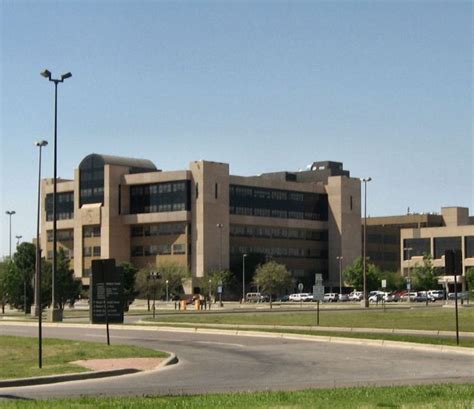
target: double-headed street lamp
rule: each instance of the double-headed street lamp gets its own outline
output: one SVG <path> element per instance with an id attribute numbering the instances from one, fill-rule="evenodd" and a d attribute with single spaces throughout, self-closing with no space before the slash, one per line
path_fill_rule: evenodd
<path id="1" fill-rule="evenodd" d="M 36 261 L 35 268 L 36 266 L 35 279 L 35 313 L 38 317 L 38 344 L 39 350 L 38 359 L 39 368 L 42 368 L 42 323 L 41 278 L 41 257 L 40 234 L 40 214 L 41 192 L 41 172 L 42 152 L 42 148 L 48 145 L 47 140 L 41 140 L 34 143 L 39 149 L 38 185 L 37 196 L 37 208 L 36 253 Z"/>
<path id="2" fill-rule="evenodd" d="M 54 163 L 53 176 L 53 249 L 52 272 L 52 297 L 51 304 L 52 310 L 51 317 L 51 321 L 61 320 L 59 313 L 55 313 L 56 304 L 55 293 L 55 279 L 57 267 L 57 89 L 58 83 L 62 83 L 66 79 L 72 77 L 72 73 L 68 72 L 62 75 L 60 79 L 53 79 L 50 71 L 46 69 L 40 74 L 45 78 L 54 83 L 55 87 L 54 119 L 54 138 L 53 159 Z"/>
<path id="3" fill-rule="evenodd" d="M 367 296 L 367 287 L 366 264 L 366 248 L 367 238 L 366 234 L 367 220 L 367 183 L 373 179 L 370 177 L 361 179 L 362 182 L 364 182 L 365 191 L 364 212 L 364 218 L 363 251 L 363 289 L 364 307 L 367 308 L 369 307 L 369 304 Z"/>
<path id="4" fill-rule="evenodd" d="M 9 255 L 10 261 L 12 256 L 11 245 L 11 238 L 12 240 L 11 233 L 11 219 L 14 214 L 16 214 L 17 213 L 13 210 L 10 210 L 6 211 L 6 213 L 9 217 Z"/>

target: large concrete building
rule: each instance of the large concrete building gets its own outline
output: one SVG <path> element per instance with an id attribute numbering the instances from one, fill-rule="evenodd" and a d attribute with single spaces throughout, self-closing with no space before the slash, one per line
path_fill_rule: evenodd
<path id="1" fill-rule="evenodd" d="M 463 292 L 466 288 L 466 283 L 465 276 L 468 269 L 474 267 L 474 217 L 470 217 L 468 208 L 460 207 L 446 207 L 441 210 L 442 225 L 437 227 L 426 227 L 406 228 L 401 230 L 400 253 L 400 261 L 404 275 L 407 276 L 415 265 L 423 263 L 423 255 L 428 254 L 432 255 L 435 272 L 439 277 L 439 282 L 449 286 L 454 283 L 454 277 L 445 275 L 444 270 L 444 255 L 446 250 L 457 250 L 461 251 L 462 259 L 462 275 L 458 281 L 461 281 Z"/>
<path id="2" fill-rule="evenodd" d="M 339 162 L 315 162 L 307 171 L 270 173 L 249 177 L 230 175 L 228 164 L 200 160 L 191 162 L 187 170 L 161 171 L 150 161 L 95 154 L 90 154 L 82 160 L 72 180 L 58 180 L 57 215 L 58 245 L 68 251 L 75 274 L 88 286 L 92 259 L 98 258 L 115 258 L 117 262 L 129 261 L 139 267 L 158 264 L 163 261 L 175 261 L 188 266 L 194 277 L 198 278 L 213 270 L 226 269 L 239 273 L 243 255 L 260 255 L 264 260 L 270 258 L 286 265 L 296 279 L 304 283 L 307 291 L 314 282 L 314 273 L 322 273 L 327 287 L 339 285 L 339 264 L 336 257 L 343 256 L 343 268 L 361 254 L 360 195 L 360 180 L 351 177 Z M 52 179 L 44 179 L 42 185 L 43 198 L 41 244 L 50 259 L 52 252 Z"/>
<path id="3" fill-rule="evenodd" d="M 419 214 L 413 213 L 404 215 L 384 216 L 367 218 L 367 234 L 366 253 L 372 263 L 376 265 L 383 271 L 401 272 L 401 262 L 400 258 L 401 250 L 401 229 L 416 229 L 430 227 L 439 227 L 444 225 L 443 216 L 432 213 Z M 361 223 L 364 224 L 364 218 Z"/>

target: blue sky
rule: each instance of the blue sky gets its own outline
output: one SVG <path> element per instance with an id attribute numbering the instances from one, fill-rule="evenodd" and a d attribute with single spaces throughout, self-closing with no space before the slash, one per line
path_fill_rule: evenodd
<path id="1" fill-rule="evenodd" d="M 250 175 L 279 170 L 297 170 L 316 160 L 341 160 L 354 177 L 373 177 L 369 187 L 369 215 L 405 214 L 408 206 L 414 212 L 438 212 L 442 206 L 460 205 L 474 208 L 473 183 L 473 105 L 472 101 L 473 9 L 470 1 L 336 1 L 332 2 L 302 1 L 24 1 L 0 0 L 1 25 L 1 181 L 0 256 L 8 253 L 8 219 L 4 210 L 15 209 L 12 236 L 21 235 L 28 241 L 35 233 L 37 150 L 32 143 L 39 138 L 51 141 L 44 154 L 43 176 L 52 177 L 53 85 L 38 74 L 46 67 L 56 76 L 71 70 L 73 77 L 59 86 L 58 175 L 68 179 L 85 155 L 93 152 L 151 159 L 162 170 L 184 169 L 191 160 L 204 159 L 230 163 L 232 174 Z"/>

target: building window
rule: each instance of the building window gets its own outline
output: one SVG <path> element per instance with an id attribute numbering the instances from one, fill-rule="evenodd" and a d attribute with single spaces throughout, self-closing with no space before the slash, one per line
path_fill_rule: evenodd
<path id="1" fill-rule="evenodd" d="M 241 209 L 246 208 L 250 209 L 249 213 L 255 216 L 287 218 L 294 219 L 321 220 L 328 221 L 328 203 L 327 194 L 322 194 L 306 192 L 294 192 L 276 189 L 259 188 L 255 187 L 234 185 L 230 185 L 229 190 L 229 195 L 230 199 L 229 208 L 230 214 L 244 214 Z"/>
<path id="2" fill-rule="evenodd" d="M 353 196 L 350 196 L 350 209 L 352 212 L 353 208 Z"/>
<path id="3" fill-rule="evenodd" d="M 412 257 L 418 256 L 423 256 L 431 253 L 430 244 L 430 238 L 425 238 L 423 239 L 408 239 L 404 240 L 404 248 L 409 248 L 412 250 L 404 250 L 404 260 L 407 260 Z"/>
<path id="4" fill-rule="evenodd" d="M 435 259 L 439 259 L 444 255 L 446 250 L 452 250 L 456 251 L 457 250 L 461 251 L 461 237 L 439 237 L 434 239 L 434 247 Z"/>
<path id="5" fill-rule="evenodd" d="M 474 258 L 474 236 L 468 236 L 466 237 L 465 238 L 465 258 Z"/>
<path id="6" fill-rule="evenodd" d="M 91 155 L 82 161 L 79 167 L 79 176 L 80 206 L 85 204 L 98 203 L 103 204 L 104 198 L 104 161 L 99 157 L 95 155 Z"/>
<path id="7" fill-rule="evenodd" d="M 180 254 L 185 254 L 186 249 L 186 245 L 184 244 L 174 244 L 173 247 L 173 254 L 177 255 Z"/>
<path id="8" fill-rule="evenodd" d="M 74 219 L 74 192 L 61 192 L 57 193 L 56 212 L 57 216 L 57 220 Z M 46 221 L 53 221 L 53 194 L 47 194 L 45 199 Z"/>
<path id="9" fill-rule="evenodd" d="M 83 231 L 83 236 L 88 238 L 91 237 L 101 237 L 101 229 L 100 225 L 95 225 L 93 226 L 84 226 Z"/>
<path id="10" fill-rule="evenodd" d="M 144 213 L 167 212 L 175 211 L 190 210 L 190 181 L 184 180 L 185 181 L 168 182 L 164 183 L 130 186 L 130 214 Z"/>
<path id="11" fill-rule="evenodd" d="M 218 185 L 219 184 L 215 183 L 215 199 L 219 198 L 218 197 Z"/>
<path id="12" fill-rule="evenodd" d="M 96 257 L 100 257 L 101 255 L 101 247 L 99 246 L 94 246 L 93 249 L 93 256 Z"/>

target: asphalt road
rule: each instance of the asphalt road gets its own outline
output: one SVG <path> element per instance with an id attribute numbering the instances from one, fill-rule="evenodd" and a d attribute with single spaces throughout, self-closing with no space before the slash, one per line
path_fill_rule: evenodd
<path id="1" fill-rule="evenodd" d="M 93 396 L 127 396 L 192 394 L 214 392 L 272 390 L 293 390 L 311 388 L 375 385 L 406 385 L 443 382 L 453 382 L 474 383 L 474 359 L 468 356 L 445 353 L 413 351 L 395 348 L 304 341 L 300 340 L 207 334 L 180 333 L 123 329 L 111 331 L 111 342 L 137 345 L 176 353 L 180 363 L 155 371 L 98 380 L 76 381 L 49 385 L 0 389 L 0 398 L 31 398 L 36 399 L 54 397 Z M 91 341 L 105 342 L 105 329 L 57 328 L 44 328 L 44 336 Z M 7 335 L 36 336 L 36 328 L 21 326 L 0 326 L 1 333 Z"/>

